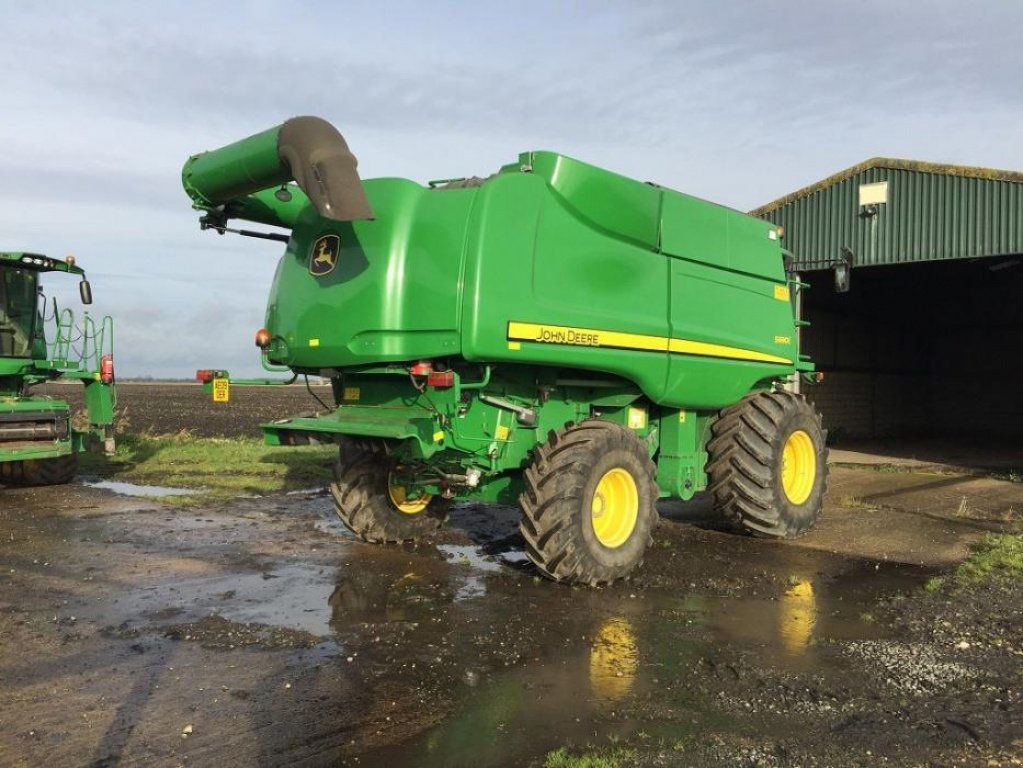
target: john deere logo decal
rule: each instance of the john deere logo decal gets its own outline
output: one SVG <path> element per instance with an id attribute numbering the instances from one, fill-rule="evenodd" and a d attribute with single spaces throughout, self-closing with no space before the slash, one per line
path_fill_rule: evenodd
<path id="1" fill-rule="evenodd" d="M 320 237 L 314 242 L 310 252 L 309 273 L 318 277 L 324 276 L 332 272 L 337 263 L 340 246 L 340 239 L 338 235 L 328 234 Z"/>

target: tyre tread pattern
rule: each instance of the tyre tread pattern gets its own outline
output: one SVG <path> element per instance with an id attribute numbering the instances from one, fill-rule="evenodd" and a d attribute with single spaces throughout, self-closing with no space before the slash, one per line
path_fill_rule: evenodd
<path id="1" fill-rule="evenodd" d="M 70 483 L 76 475 L 78 466 L 77 455 L 73 453 L 57 457 L 45 459 L 24 460 L 0 463 L 0 484 L 5 484 L 13 486 L 40 486 L 63 485 Z"/>
<path id="2" fill-rule="evenodd" d="M 367 442 L 344 446 L 334 469 L 335 479 L 329 486 L 336 512 L 344 525 L 363 541 L 381 544 L 417 541 L 438 529 L 446 521 L 450 505 L 446 499 L 433 498 L 426 510 L 415 515 L 406 515 L 393 508 L 387 494 L 387 479 L 389 463 L 381 447 Z"/>
<path id="3" fill-rule="evenodd" d="M 757 536 L 772 538 L 792 538 L 807 532 L 819 518 L 827 488 L 827 450 L 824 446 L 827 431 L 822 429 L 821 416 L 800 396 L 785 390 L 751 393 L 737 403 L 722 410 L 711 428 L 712 436 L 707 445 L 708 490 L 712 493 L 717 507 L 731 523 Z M 784 419 L 800 412 L 808 427 L 819 436 L 818 471 L 824 475 L 819 492 L 807 501 L 812 506 L 810 515 L 788 515 L 787 505 L 779 502 L 778 479 L 774 468 L 780 463 L 778 434 Z"/>
<path id="4" fill-rule="evenodd" d="M 575 424 L 569 424 L 562 430 L 549 432 L 547 441 L 534 448 L 534 461 L 523 473 L 524 488 L 519 499 L 522 514 L 520 525 L 527 556 L 547 576 L 553 580 L 597 586 L 604 585 L 625 577 L 642 564 L 642 558 L 633 563 L 607 567 L 589 557 L 578 539 L 573 517 L 584 505 L 583 495 L 587 479 L 584 469 L 608 448 L 628 447 L 642 455 L 642 463 L 652 484 L 655 476 L 655 465 L 636 436 L 617 423 L 594 419 Z M 652 544 L 652 522 L 648 527 L 642 550 Z M 640 514 L 656 515 L 656 511 L 640 509 Z"/>

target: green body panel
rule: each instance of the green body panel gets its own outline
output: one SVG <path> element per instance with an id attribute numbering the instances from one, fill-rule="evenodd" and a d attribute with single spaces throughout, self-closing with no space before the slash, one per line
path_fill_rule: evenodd
<path id="1" fill-rule="evenodd" d="M 37 306 L 35 294 L 40 272 L 63 272 L 84 277 L 84 271 L 75 265 L 38 254 L 0 251 L 0 276 L 5 287 L 0 292 L 0 334 L 7 334 L 0 344 L 0 462 L 54 458 L 84 449 L 91 440 L 100 440 L 112 451 L 115 396 L 113 383 L 101 381 L 100 360 L 105 352 L 112 351 L 112 321 L 107 317 L 98 329 L 86 312 L 78 329 L 71 311 L 54 309 L 49 344 L 43 325 L 43 308 Z M 56 379 L 82 381 L 85 388 L 85 401 L 89 424 L 81 431 L 71 426 L 71 407 L 66 401 L 42 395 L 31 387 Z M 31 311 L 26 312 L 12 289 L 19 285 L 32 294 Z"/>
<path id="2" fill-rule="evenodd" d="M 190 197 L 205 205 L 213 205 L 225 202 L 244 194 L 249 190 L 273 187 L 290 180 L 289 171 L 278 155 L 277 150 L 280 125 L 223 148 L 214 153 L 205 153 L 192 157 L 182 173 L 183 184 Z"/>
<path id="3" fill-rule="evenodd" d="M 531 464 L 533 448 L 567 424 L 596 416 L 634 428 L 657 462 L 661 495 L 687 498 L 705 486 L 705 446 L 713 414 L 754 390 L 768 388 L 809 365 L 799 359 L 795 319 L 777 231 L 772 224 L 672 190 L 639 182 L 555 153 L 528 152 L 490 178 L 425 187 L 403 178 L 369 179 L 362 184 L 376 218 L 345 223 L 322 218 L 293 184 L 291 200 L 277 200 L 265 179 L 279 185 L 273 141 L 258 136 L 188 161 L 185 186 L 197 207 L 213 212 L 207 200 L 221 201 L 230 216 L 293 229 L 272 284 L 265 322 L 271 336 L 266 359 L 300 373 L 329 376 L 335 385 L 335 411 L 263 425 L 268 441 L 275 444 L 346 435 L 386 439 L 409 473 L 403 484 L 432 493 L 445 490 L 444 476 L 458 477 L 459 496 L 510 500 L 518 487 L 518 471 Z M 411 378 L 409 366 L 419 360 L 455 374 L 454 386 L 428 386 L 425 377 Z M 463 482 L 468 470 L 482 473 L 478 484 Z"/>
<path id="4" fill-rule="evenodd" d="M 324 221 L 309 208 L 299 217 L 273 282 L 265 326 L 274 334 L 270 361 L 301 369 L 341 368 L 384 362 L 455 356 L 472 361 L 535 365 L 563 365 L 620 376 L 636 383 L 653 401 L 674 407 L 719 408 L 735 401 L 762 381 L 792 372 L 794 321 L 788 300 L 775 299 L 774 289 L 785 284 L 779 248 L 765 224 L 734 213 L 747 227 L 693 226 L 694 246 L 677 258 L 653 251 L 590 225 L 535 172 L 500 175 L 479 188 L 431 190 L 401 179 L 371 179 L 364 184 L 378 218 L 373 221 L 346 223 Z M 779 363 L 737 361 L 733 358 L 569 344 L 521 343 L 519 349 L 509 349 L 509 322 L 607 331 L 719 345 L 779 357 Z M 321 278 L 309 274 L 313 244 L 324 235 L 337 235 L 342 246 L 333 272 Z M 727 265 L 759 266 L 763 275 L 727 270 L 713 260 L 719 256 Z M 746 246 L 742 256 L 729 257 L 725 245 L 731 237 Z M 713 205 L 670 193 L 695 209 Z M 751 221 L 763 242 L 748 237 Z M 663 190 L 637 185 L 662 197 Z"/>

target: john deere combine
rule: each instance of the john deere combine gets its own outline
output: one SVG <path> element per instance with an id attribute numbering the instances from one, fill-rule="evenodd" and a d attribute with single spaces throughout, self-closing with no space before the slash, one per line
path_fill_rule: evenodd
<path id="1" fill-rule="evenodd" d="M 421 184 L 398 178 L 359 180 L 355 158 L 336 129 L 319 118 L 303 117 L 185 162 L 182 181 L 205 227 L 223 233 L 234 218 L 290 229 L 290 237 L 240 229 L 240 233 L 286 240 L 257 342 L 269 363 L 331 379 L 334 401 L 326 412 L 263 425 L 269 444 L 335 441 L 341 449 L 331 490 L 340 519 L 359 536 L 376 543 L 417 539 L 442 524 L 452 499 L 520 503 L 527 554 L 544 573 L 557 580 L 599 585 L 625 576 L 640 563 L 656 519 L 655 501 L 711 490 L 722 513 L 756 535 L 785 538 L 805 532 L 820 515 L 826 475 L 826 449 L 819 418 L 803 399 L 782 386 L 813 367 L 799 355 L 797 323 L 776 226 L 738 212 L 549 152 L 527 152 L 492 176 Z"/>
<path id="2" fill-rule="evenodd" d="M 0 252 L 0 485 L 46 485 L 70 482 L 77 467 L 76 455 L 91 439 L 101 443 L 109 453 L 114 449 L 113 420 L 114 401 L 113 328 L 111 319 L 107 316 L 98 327 L 87 312 L 77 324 L 73 311 L 59 308 L 55 300 L 47 306 L 39 281 L 40 273 L 61 272 L 80 276 L 81 299 L 84 304 L 92 303 L 91 289 L 83 270 L 75 264 L 73 256 L 62 262 L 39 254 Z M 39 393 L 31 387 L 57 379 L 83 382 L 89 423 L 80 430 L 74 426 L 69 403 Z M 43 326 L 49 321 L 52 327 L 49 344 Z"/>

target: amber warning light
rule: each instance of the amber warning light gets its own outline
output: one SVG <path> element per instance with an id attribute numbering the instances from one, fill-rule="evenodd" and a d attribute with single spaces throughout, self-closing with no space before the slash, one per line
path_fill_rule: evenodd
<path id="1" fill-rule="evenodd" d="M 263 350 L 270 346 L 271 334 L 269 330 L 265 328 L 261 328 L 256 332 L 255 342 L 256 346 Z"/>

